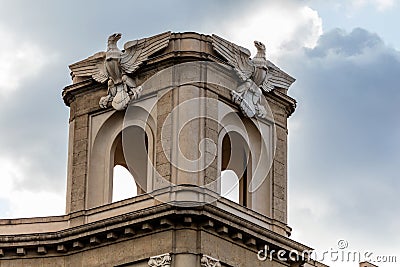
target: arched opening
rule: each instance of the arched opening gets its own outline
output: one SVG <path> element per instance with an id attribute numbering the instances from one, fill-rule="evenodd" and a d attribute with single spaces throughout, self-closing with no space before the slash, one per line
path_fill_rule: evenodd
<path id="1" fill-rule="evenodd" d="M 146 192 L 147 188 L 148 146 L 148 140 L 147 135 L 143 129 L 137 126 L 133 126 L 125 129 L 117 136 L 112 147 L 112 159 L 110 163 L 112 164 L 112 170 L 110 182 L 112 189 L 111 201 L 114 202 L 137 196 Z"/>
<path id="2" fill-rule="evenodd" d="M 132 175 L 124 166 L 119 165 L 115 165 L 113 169 L 113 185 L 112 198 L 112 202 L 116 202 L 122 200 L 137 196 L 138 194 L 137 186 L 133 176 Z"/>
<path id="3" fill-rule="evenodd" d="M 137 195 L 143 194 L 153 189 L 153 178 L 152 163 L 154 163 L 154 138 L 153 129 L 155 129 L 154 119 L 150 116 L 148 112 L 139 107 L 133 107 L 129 109 L 129 117 L 126 111 L 112 111 L 95 115 L 91 120 L 91 139 L 89 161 L 89 168 L 87 176 L 87 184 L 85 190 L 85 207 L 88 209 L 111 203 L 113 200 L 113 186 L 114 166 L 119 165 L 125 167 L 134 178 L 137 189 Z"/>
<path id="4" fill-rule="evenodd" d="M 244 206 L 249 206 L 249 199 L 248 184 L 250 179 L 249 175 L 251 168 L 250 152 L 246 143 L 242 137 L 237 132 L 229 132 L 222 138 L 221 157 L 222 155 L 221 164 L 221 195 L 231 200 Z"/>

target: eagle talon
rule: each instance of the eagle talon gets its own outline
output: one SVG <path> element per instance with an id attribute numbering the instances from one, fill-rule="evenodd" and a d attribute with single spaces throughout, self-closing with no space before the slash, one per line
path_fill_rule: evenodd
<path id="1" fill-rule="evenodd" d="M 137 87 L 132 90 L 131 89 L 129 93 L 132 100 L 138 99 L 141 95 L 142 90 L 143 90 L 142 86 L 139 86 Z"/>
<path id="2" fill-rule="evenodd" d="M 112 99 L 109 98 L 111 98 L 108 94 L 107 96 L 101 97 L 99 103 L 99 104 L 101 108 L 107 108 L 110 102 L 112 102 Z"/>

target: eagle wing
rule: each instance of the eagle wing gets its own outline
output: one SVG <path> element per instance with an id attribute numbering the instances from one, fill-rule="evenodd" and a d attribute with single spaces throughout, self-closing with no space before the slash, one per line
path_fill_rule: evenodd
<path id="1" fill-rule="evenodd" d="M 260 87 L 264 90 L 262 91 L 268 92 L 272 91 L 274 88 L 274 84 L 273 84 L 271 79 L 273 78 L 273 71 L 275 71 L 271 68 L 267 68 L 267 74 L 263 82 Z"/>
<path id="2" fill-rule="evenodd" d="M 104 65 L 106 54 L 105 52 L 99 52 L 83 60 L 73 64 L 69 66 L 71 72 L 72 78 L 77 77 L 91 77 L 98 82 L 103 83 L 108 80 L 108 75 Z"/>
<path id="3" fill-rule="evenodd" d="M 255 69 L 254 65 L 250 59 L 251 54 L 249 50 L 243 47 L 239 46 L 224 39 L 214 34 L 212 36 L 212 43 L 214 50 L 224 58 L 226 59 L 228 64 L 233 67 L 241 79 L 245 81 L 250 78 L 253 73 Z"/>
<path id="4" fill-rule="evenodd" d="M 278 67 L 271 62 L 272 61 L 267 61 L 267 65 L 268 69 L 267 75 L 261 87 L 265 92 L 269 92 L 276 88 L 282 88 L 288 90 L 291 85 L 295 80 L 295 79 L 283 71 Z"/>
<path id="5" fill-rule="evenodd" d="M 164 32 L 166 33 L 159 34 L 152 37 L 146 38 L 141 39 L 127 42 L 124 46 L 124 51 L 122 55 L 120 63 L 123 71 L 127 73 L 132 73 L 139 68 L 140 65 L 144 63 L 149 57 L 162 49 L 168 46 L 169 40 L 170 40 L 171 32 Z"/>

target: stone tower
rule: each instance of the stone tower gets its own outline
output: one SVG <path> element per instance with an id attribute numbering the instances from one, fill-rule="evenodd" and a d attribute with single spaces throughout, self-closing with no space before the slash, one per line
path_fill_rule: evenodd
<path id="1" fill-rule="evenodd" d="M 254 42 L 258 53 L 251 59 L 248 50 L 215 35 L 210 36 L 196 33 L 166 33 L 125 43 L 122 51 L 117 44 L 122 35 L 114 34 L 109 37 L 106 52 L 100 52 L 70 66 L 73 83 L 65 88 L 62 95 L 66 105 L 70 107 L 66 216 L 0 221 L 0 266 L 161 266 L 165 267 L 260 266 L 323 266 L 307 259 L 309 248 L 290 239 L 291 228 L 287 224 L 287 119 L 294 111 L 297 102 L 286 94 L 294 79 L 265 58 L 265 46 L 260 42 Z M 117 165 L 125 167 L 132 175 L 137 188 L 137 196 L 112 203 L 113 181 L 113 168 Z M 230 191 L 236 202 L 221 196 L 223 191 Z"/>

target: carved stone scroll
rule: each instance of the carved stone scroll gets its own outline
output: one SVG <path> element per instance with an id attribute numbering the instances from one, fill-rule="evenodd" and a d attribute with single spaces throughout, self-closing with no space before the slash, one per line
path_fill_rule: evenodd
<path id="1" fill-rule="evenodd" d="M 148 262 L 149 267 L 170 267 L 172 259 L 169 253 L 166 253 L 161 255 L 150 257 L 150 258 Z"/>
<path id="2" fill-rule="evenodd" d="M 206 255 L 203 255 L 201 259 L 201 266 L 204 267 L 221 267 L 220 261 L 216 259 Z"/>

